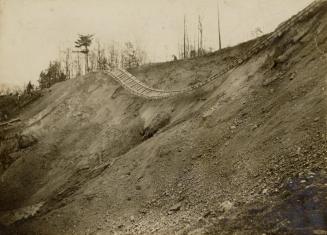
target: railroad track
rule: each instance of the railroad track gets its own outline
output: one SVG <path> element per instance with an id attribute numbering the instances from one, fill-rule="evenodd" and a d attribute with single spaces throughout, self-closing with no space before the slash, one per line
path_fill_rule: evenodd
<path id="1" fill-rule="evenodd" d="M 140 81 L 134 76 L 125 70 L 119 68 L 115 68 L 111 70 L 106 70 L 105 72 L 115 79 L 118 82 L 127 90 L 134 95 L 148 99 L 162 99 L 194 91 L 195 90 L 208 84 L 232 70 L 240 66 L 265 48 L 272 44 L 275 40 L 279 38 L 292 27 L 298 22 L 303 20 L 307 17 L 315 13 L 318 8 L 326 6 L 327 0 L 316 0 L 304 9 L 287 21 L 278 26 L 276 30 L 268 36 L 261 41 L 256 44 L 251 48 L 242 56 L 236 59 L 232 62 L 224 69 L 218 73 L 211 76 L 205 80 L 187 88 L 178 90 L 164 90 L 152 88 L 148 86 L 144 83 Z"/>

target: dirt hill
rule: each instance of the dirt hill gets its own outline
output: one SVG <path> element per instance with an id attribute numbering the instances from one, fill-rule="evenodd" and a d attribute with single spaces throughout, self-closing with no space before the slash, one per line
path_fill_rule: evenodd
<path id="1" fill-rule="evenodd" d="M 99 234 L 254 234 L 324 234 L 327 230 L 326 105 L 326 84 L 327 58 L 323 51 L 327 51 L 327 9 L 322 9 L 309 19 L 299 23 L 267 49 L 263 51 L 244 64 L 196 92 L 168 99 L 151 101 L 132 96 L 110 77 L 103 73 L 93 73 L 57 84 L 20 114 L 22 123 L 2 132 L 2 141 L 0 149 L 12 145 L 6 153 L 10 159 L 4 167 L 0 183 L 0 220 L 5 234 Z M 130 72 L 147 84 L 162 89 L 181 88 L 203 80 L 223 67 L 258 41 L 253 41 L 202 57 L 188 60 L 143 66 Z"/>

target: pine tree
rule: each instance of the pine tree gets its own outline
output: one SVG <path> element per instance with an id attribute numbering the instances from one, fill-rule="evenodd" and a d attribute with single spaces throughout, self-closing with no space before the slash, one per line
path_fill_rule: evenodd
<path id="1" fill-rule="evenodd" d="M 25 89 L 26 93 L 26 94 L 30 95 L 30 93 L 31 95 L 34 89 L 34 87 L 31 82 L 32 81 L 29 81 L 26 87 L 26 91 Z"/>
<path id="2" fill-rule="evenodd" d="M 91 44 L 93 39 L 93 35 L 89 35 L 91 34 L 87 35 L 79 35 L 79 39 L 76 41 L 75 42 L 75 47 L 78 48 L 84 47 L 80 52 L 84 54 L 85 56 L 85 71 L 87 72 L 89 71 L 88 60 L 89 49 L 88 48 Z"/>

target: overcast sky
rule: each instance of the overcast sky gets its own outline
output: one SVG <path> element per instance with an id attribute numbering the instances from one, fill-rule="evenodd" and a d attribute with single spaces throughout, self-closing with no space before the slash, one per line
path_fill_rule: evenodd
<path id="1" fill-rule="evenodd" d="M 18 84 L 20 85 L 30 80 L 36 81 L 41 70 L 46 68 L 50 60 L 57 58 L 60 47 L 72 45 L 78 34 L 92 33 L 103 42 L 108 42 L 112 40 L 121 41 L 131 41 L 139 43 L 147 52 L 151 61 L 163 61 L 171 58 L 171 54 L 177 54 L 177 44 L 182 41 L 183 33 L 183 16 L 186 15 L 190 37 L 195 37 L 195 31 L 199 14 L 203 19 L 205 46 L 217 49 L 218 45 L 217 24 L 217 0 L 0 0 L 0 83 Z M 314 0 L 220 0 L 222 28 L 222 38 L 223 46 L 230 46 L 249 39 L 253 38 L 253 30 L 259 26 L 265 33 L 271 32 L 277 25 L 302 9 Z"/>

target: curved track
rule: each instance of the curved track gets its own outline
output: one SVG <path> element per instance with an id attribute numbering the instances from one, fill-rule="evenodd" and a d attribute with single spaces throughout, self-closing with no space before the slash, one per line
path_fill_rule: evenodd
<path id="1" fill-rule="evenodd" d="M 220 77 L 232 70 L 238 67 L 248 60 L 253 56 L 257 54 L 265 48 L 272 44 L 276 39 L 280 37 L 298 22 L 313 14 L 315 14 L 316 10 L 325 5 L 327 5 L 327 0 L 316 0 L 290 19 L 282 24 L 272 33 L 261 41 L 256 44 L 246 53 L 242 56 L 228 65 L 225 69 L 218 73 L 208 78 L 204 81 L 196 84 L 187 88 L 179 90 L 165 90 L 155 89 L 148 86 L 139 80 L 134 76 L 123 69 L 115 68 L 111 70 L 104 71 L 108 74 L 121 84 L 127 90 L 134 95 L 148 99 L 161 99 L 171 97 L 180 94 L 191 92 L 210 83 Z"/>

